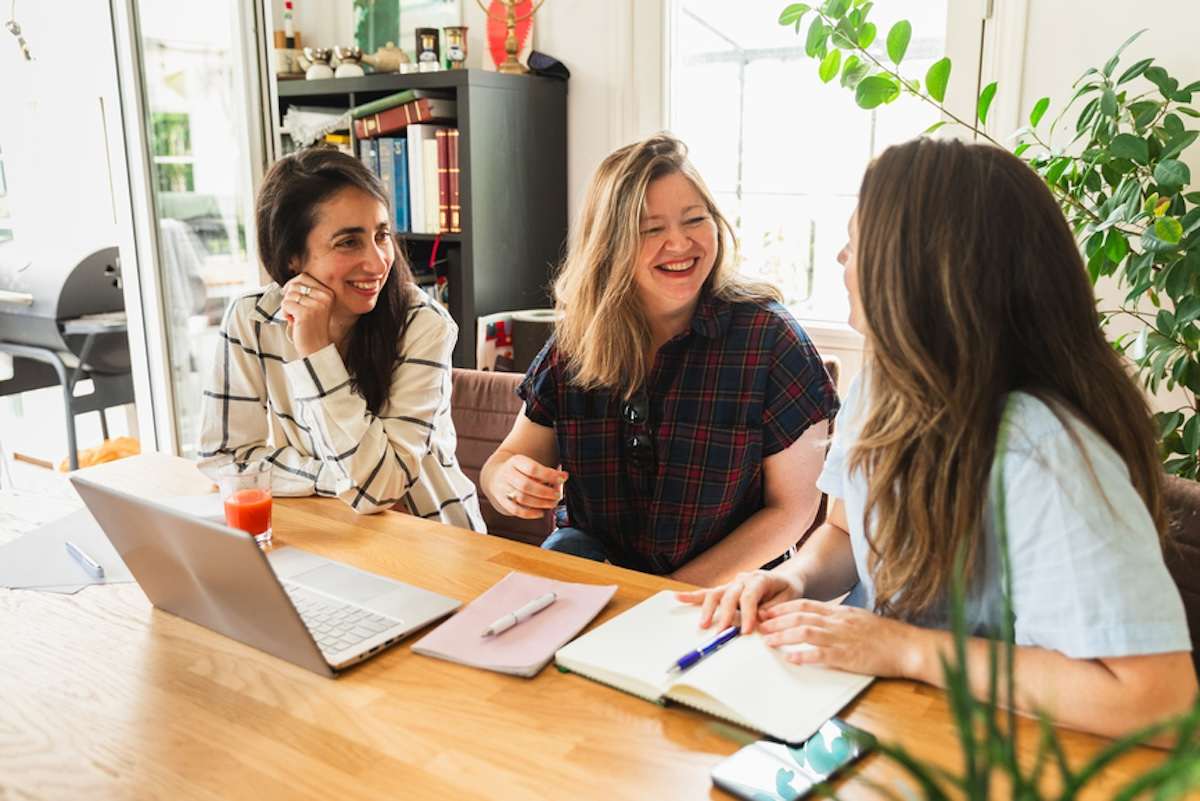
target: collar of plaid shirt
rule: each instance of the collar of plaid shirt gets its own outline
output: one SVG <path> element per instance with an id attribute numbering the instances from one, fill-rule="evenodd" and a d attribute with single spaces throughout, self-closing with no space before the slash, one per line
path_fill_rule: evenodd
<path id="1" fill-rule="evenodd" d="M 285 324 L 286 320 L 281 313 L 281 306 L 283 298 L 283 289 L 276 283 L 271 283 L 265 287 L 262 295 L 256 302 L 252 318 L 264 323 Z"/>

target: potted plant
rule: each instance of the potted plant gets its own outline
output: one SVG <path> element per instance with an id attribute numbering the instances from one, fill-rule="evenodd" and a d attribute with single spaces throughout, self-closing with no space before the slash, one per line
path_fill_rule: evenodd
<path id="1" fill-rule="evenodd" d="M 1140 333 L 1115 337 L 1112 345 L 1131 358 L 1145 387 L 1151 391 L 1180 387 L 1188 401 L 1177 409 L 1156 413 L 1166 473 L 1194 480 L 1200 475 L 1200 192 L 1186 191 L 1192 176 L 1181 156 L 1197 141 L 1200 131 L 1188 130 L 1189 118 L 1200 118 L 1200 110 L 1192 105 L 1193 95 L 1200 92 L 1200 80 L 1184 85 L 1149 57 L 1120 69 L 1122 52 L 1143 33 L 1131 36 L 1102 67 L 1087 69 L 1074 85 L 1074 94 L 1067 106 L 1048 118 L 1051 100 L 1043 96 L 1030 109 L 1027 126 L 1018 131 L 1011 149 L 1042 176 L 1054 193 L 1079 242 L 1093 283 L 1112 275 L 1127 294 L 1115 308 L 1100 309 L 1103 319 L 1133 317 L 1142 325 Z M 804 32 L 806 54 L 819 62 L 818 75 L 826 84 L 838 80 L 865 110 L 892 102 L 904 92 L 928 103 L 941 118 L 926 130 L 927 134 L 945 125 L 960 126 L 976 138 L 1004 147 L 983 129 L 998 87 L 994 81 L 979 91 L 974 118 L 962 119 L 943 104 L 953 65 L 948 57 L 936 61 L 921 78 L 901 72 L 913 27 L 904 19 L 888 30 L 881 53 L 874 47 L 879 32 L 869 16 L 874 3 L 863 0 L 828 0 L 816 5 L 792 2 L 783 9 L 778 22 Z M 1074 109 L 1073 125 L 1061 126 Z"/>

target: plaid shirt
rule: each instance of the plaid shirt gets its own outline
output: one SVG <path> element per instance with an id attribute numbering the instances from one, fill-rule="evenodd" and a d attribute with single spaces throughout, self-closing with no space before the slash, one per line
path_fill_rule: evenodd
<path id="1" fill-rule="evenodd" d="M 670 573 L 720 541 L 764 505 L 763 460 L 791 446 L 812 424 L 833 418 L 838 408 L 836 392 L 814 346 L 796 320 L 778 303 L 727 302 L 704 296 L 688 330 L 661 347 L 646 383 L 653 460 L 631 459 L 628 441 L 633 425 L 623 418 L 620 393 L 582 389 L 565 378 L 566 363 L 552 337 L 531 365 L 518 391 L 530 420 L 554 428 L 561 466 L 569 475 L 564 497 L 571 525 L 603 541 L 614 564 L 659 574 Z"/>

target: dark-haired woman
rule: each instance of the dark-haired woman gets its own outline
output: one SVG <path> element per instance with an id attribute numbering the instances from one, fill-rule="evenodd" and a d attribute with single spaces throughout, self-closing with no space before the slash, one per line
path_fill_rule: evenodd
<path id="1" fill-rule="evenodd" d="M 211 382 L 204 393 L 200 468 L 211 473 L 224 464 L 264 459 L 273 464 L 273 491 L 277 494 L 338 496 L 358 512 L 375 512 L 398 504 L 413 515 L 483 532 L 476 490 L 455 461 L 456 438 L 450 415 L 450 358 L 458 333 L 454 321 L 413 283 L 407 263 L 394 244 L 387 198 L 380 183 L 358 160 L 332 149 L 308 149 L 281 159 L 268 171 L 255 207 L 260 258 L 273 283 L 237 297 L 226 312 Z"/>
<path id="2" fill-rule="evenodd" d="M 839 257 L 851 299 L 851 324 L 866 336 L 866 368 L 847 394 L 819 486 L 832 498 L 829 518 L 792 560 L 773 571 L 748 573 L 715 590 L 683 593 L 681 599 L 703 605 L 702 624 L 724 626 L 740 611 L 743 630 L 761 629 L 771 646 L 808 643 L 789 660 L 942 684 L 941 658 L 953 658 L 948 606 L 958 558 L 966 564 L 965 618 L 974 635 L 965 648 L 972 691 L 986 699 L 989 681 L 988 641 L 1005 633 L 1005 571 L 1001 548 L 1007 548 L 1015 654 L 1015 708 L 1046 713 L 1057 723 L 1106 735 L 1121 734 L 1188 709 L 1198 694 L 1182 600 L 1164 565 L 1160 542 L 1165 524 L 1155 430 L 1144 399 L 1101 333 L 1090 284 L 1069 227 L 1044 183 L 1016 157 L 998 148 L 924 139 L 886 150 L 866 172 L 848 242 Z M 849 592 L 845 605 L 828 603 Z"/>

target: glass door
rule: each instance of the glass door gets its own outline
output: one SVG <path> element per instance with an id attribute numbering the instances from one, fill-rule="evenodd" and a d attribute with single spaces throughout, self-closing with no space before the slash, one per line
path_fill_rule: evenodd
<path id="1" fill-rule="evenodd" d="M 141 216 L 139 255 L 149 256 L 153 266 L 142 264 L 139 271 L 147 285 L 142 304 L 158 307 L 146 319 L 158 332 L 158 348 L 149 348 L 149 369 L 159 377 L 155 405 L 166 412 L 159 426 L 159 448 L 195 456 L 204 379 L 211 370 L 223 312 L 231 297 L 260 283 L 253 232 L 253 189 L 265 159 L 259 101 L 262 89 L 254 4 L 230 0 L 183 4 L 170 0 L 112 0 L 128 12 L 123 32 L 132 45 L 124 79 L 136 82 L 137 87 L 124 87 L 126 99 L 141 113 L 125 115 L 127 142 L 142 151 L 129 160 L 131 172 L 141 172 L 141 197 L 133 193 L 134 217 Z"/>

